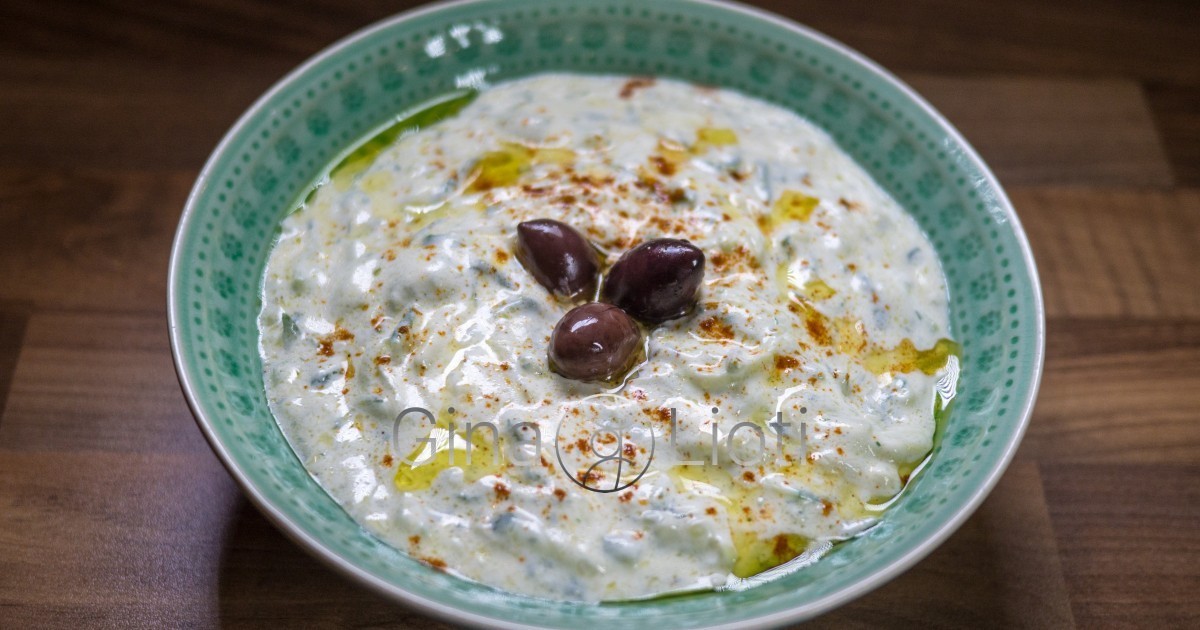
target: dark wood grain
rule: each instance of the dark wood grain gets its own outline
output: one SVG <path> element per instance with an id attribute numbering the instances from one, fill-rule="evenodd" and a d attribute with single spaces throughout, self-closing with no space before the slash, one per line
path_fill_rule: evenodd
<path id="1" fill-rule="evenodd" d="M 1200 537 L 1196 536 L 1200 513 L 1200 465 L 1194 457 L 1189 463 L 1162 465 L 1046 464 L 1042 473 L 1046 496 L 1055 530 L 1059 532 L 1058 543 L 1064 571 L 1067 576 L 1073 611 L 1080 627 L 1116 626 L 1162 628 L 1196 627 L 1200 620 L 1195 594 L 1200 592 Z"/>
<path id="2" fill-rule="evenodd" d="M 222 550 L 244 499 L 211 453 L 165 455 L 161 454 L 67 452 L 3 453 L 0 457 L 0 612 L 0 625 L 9 628 L 38 627 L 180 627 L 215 624 Z"/>
<path id="3" fill-rule="evenodd" d="M 1157 135 L 1151 114 L 1141 87 L 1135 81 L 1107 79 L 1088 80 L 1018 76 L 952 77 L 920 74 L 902 76 L 961 130 L 1003 182 L 1013 184 L 1091 184 L 1143 186 L 1166 186 L 1172 184 L 1173 174 Z"/>
<path id="4" fill-rule="evenodd" d="M 1159 191 L 1155 190 L 1114 188 L 1102 184 L 1094 187 L 1011 187 L 1008 192 L 1030 238 L 1044 288 L 1047 315 L 1053 317 L 1138 317 L 1194 318 L 1200 316 L 1200 293 L 1197 289 L 1197 252 L 1200 248 L 1200 191 L 1193 189 Z"/>
<path id="5" fill-rule="evenodd" d="M 293 545 L 250 506 L 204 443 L 182 399 L 171 368 L 165 322 L 165 265 L 178 214 L 200 164 L 241 111 L 290 68 L 346 33 L 408 6 L 406 2 L 317 0 L 0 1 L 0 391 L 0 627 L 439 627 L 339 576 Z M 1044 284 L 1049 330 L 1045 378 L 1031 427 L 1012 467 L 979 511 L 947 542 L 903 577 L 813 623 L 830 627 L 1196 627 L 1200 612 L 1200 300 L 1200 3 L 1183 0 L 1035 0 L 874 2 L 870 0 L 763 0 L 762 5 L 822 30 L 900 73 L 958 126 L 1005 182 L 1030 237 Z"/>
<path id="6" fill-rule="evenodd" d="M 1169 83 L 1151 82 L 1146 87 L 1148 100 L 1158 125 L 1165 149 L 1174 165 L 1175 177 L 1179 183 L 1191 186 L 1200 185 L 1200 87 L 1195 83 L 1182 85 Z"/>
<path id="7" fill-rule="evenodd" d="M 29 305 L 7 302 L 0 302 L 0 419 L 3 418 L 9 387 L 23 343 L 26 324 L 29 316 Z"/>
<path id="8" fill-rule="evenodd" d="M 239 64 L 237 72 L 224 65 L 183 67 L 141 60 L 116 62 L 89 58 L 77 61 L 35 58 L 18 63 L 0 63 L 0 108 L 7 127 L 21 132 L 0 134 L 0 167 L 48 169 L 61 172 L 68 167 L 154 171 L 169 169 L 191 172 L 197 169 L 244 109 L 289 69 L 287 64 L 252 57 Z"/>
<path id="9" fill-rule="evenodd" d="M 1131 464 L 1196 462 L 1200 447 L 1200 428 L 1196 414 L 1200 407 L 1200 394 L 1196 374 L 1200 373 L 1200 320 L 1180 320 L 1062 319 L 1049 320 L 1046 368 L 1036 418 L 1028 431 L 1022 454 L 1040 461 L 1103 463 L 1116 468 Z"/>
<path id="10" fill-rule="evenodd" d="M 170 355 L 165 317 L 160 314 L 124 314 L 78 311 L 37 313 L 29 320 L 19 364 L 9 389 L 11 399 L 0 427 L 0 451 L 96 451 L 152 453 L 209 452 L 180 394 Z"/>
<path id="11" fill-rule="evenodd" d="M 166 280 L 164 272 L 179 214 L 195 176 L 193 171 L 148 172 L 139 169 L 125 170 L 0 168 L 0 276 L 9 279 L 0 285 L 0 300 L 20 300 L 45 308 L 85 308 L 164 313 Z"/>

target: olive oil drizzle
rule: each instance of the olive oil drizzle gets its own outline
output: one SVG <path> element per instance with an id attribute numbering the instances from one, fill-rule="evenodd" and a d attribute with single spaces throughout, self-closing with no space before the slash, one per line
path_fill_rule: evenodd
<path id="1" fill-rule="evenodd" d="M 333 166 L 319 174 L 288 207 L 288 214 L 297 211 L 313 201 L 318 190 L 331 181 L 340 186 L 347 185 L 359 174 L 366 170 L 383 151 L 402 136 L 421 130 L 458 114 L 478 96 L 478 90 L 457 90 L 445 96 L 420 105 L 377 129 L 331 162 Z"/>
<path id="2" fill-rule="evenodd" d="M 330 178 L 337 184 L 350 182 L 354 177 L 368 168 L 382 152 L 402 136 L 418 131 L 457 114 L 477 97 L 479 91 L 469 90 L 462 92 L 453 93 L 447 97 L 426 106 L 400 119 L 374 134 L 343 157 L 330 171 Z"/>

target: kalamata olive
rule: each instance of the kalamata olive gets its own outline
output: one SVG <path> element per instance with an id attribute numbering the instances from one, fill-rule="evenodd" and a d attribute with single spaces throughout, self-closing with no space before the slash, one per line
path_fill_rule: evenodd
<path id="1" fill-rule="evenodd" d="M 636 322 L 621 309 L 611 304 L 589 303 L 575 308 L 566 313 L 556 325 L 552 334 L 548 352 L 551 369 L 564 377 L 585 381 L 610 379 L 623 373 L 630 367 L 639 347 L 641 334 Z"/>
<path id="2" fill-rule="evenodd" d="M 598 254 L 584 236 L 567 224 L 549 219 L 538 219 L 520 223 L 517 227 L 517 254 L 520 261 L 539 283 L 552 293 L 569 298 L 594 291 L 599 267 Z"/>
<path id="3" fill-rule="evenodd" d="M 601 292 L 602 299 L 620 307 L 633 316 L 647 323 L 656 323 L 680 317 L 687 313 L 695 303 L 704 273 L 705 257 L 702 251 L 686 240 L 665 238 L 646 241 L 623 254 L 610 270 Z"/>

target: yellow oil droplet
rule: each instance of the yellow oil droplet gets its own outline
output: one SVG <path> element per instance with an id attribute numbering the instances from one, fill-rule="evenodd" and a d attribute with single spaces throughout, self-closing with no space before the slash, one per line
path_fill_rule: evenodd
<path id="1" fill-rule="evenodd" d="M 485 476 L 498 473 L 502 467 L 490 438 L 490 430 L 478 429 L 472 432 L 469 463 L 466 439 L 458 433 L 452 433 L 446 428 L 438 426 L 432 429 L 428 437 L 434 440 L 434 444 L 426 442 L 409 454 L 407 461 L 399 462 L 394 482 L 399 490 L 407 492 L 428 489 L 434 480 L 442 471 L 452 467 L 462 468 L 467 481 L 473 482 Z"/>
<path id="2" fill-rule="evenodd" d="M 547 164 L 564 165 L 572 163 L 575 159 L 575 154 L 572 150 L 564 148 L 540 148 L 530 147 L 516 143 L 504 143 L 500 149 L 488 152 L 479 158 L 475 166 L 471 183 L 468 192 L 479 192 L 499 187 L 512 186 L 534 164 Z"/>
<path id="3" fill-rule="evenodd" d="M 812 340 L 819 345 L 830 346 L 834 343 L 833 333 L 830 318 L 814 308 L 809 304 L 792 296 L 789 310 L 803 318 L 805 328 Z"/>
<path id="4" fill-rule="evenodd" d="M 697 155 L 705 152 L 714 147 L 734 145 L 738 142 L 738 138 L 736 134 L 732 129 L 703 127 L 697 130 L 696 140 L 691 149 L 692 153 Z"/>
<path id="5" fill-rule="evenodd" d="M 738 140 L 736 133 L 732 129 L 722 128 L 709 128 L 705 127 L 697 130 L 695 142 L 689 147 L 685 147 L 681 144 L 668 139 L 660 139 L 655 153 L 649 157 L 650 164 L 658 174 L 669 177 L 674 175 L 683 164 L 696 155 L 700 155 L 715 147 L 726 146 L 736 144 Z"/>
<path id="6" fill-rule="evenodd" d="M 828 299 L 834 296 L 837 292 L 820 278 L 815 278 L 810 280 L 803 285 L 802 291 L 806 298 L 812 301 L 820 301 Z"/>
<path id="7" fill-rule="evenodd" d="M 724 506 L 729 516 L 730 533 L 735 553 L 733 572 L 738 577 L 749 577 L 789 561 L 805 551 L 809 543 L 807 538 L 792 534 L 783 534 L 767 540 L 760 540 L 753 530 L 755 518 L 752 507 L 760 489 L 753 485 L 747 486 L 736 483 L 732 475 L 722 467 L 710 465 L 673 466 L 668 473 L 679 490 L 702 496 L 712 497 Z"/>
<path id="8" fill-rule="evenodd" d="M 735 485 L 729 472 L 718 466 L 705 464 L 701 465 L 674 466 L 667 472 L 679 490 L 713 498 L 728 506 L 732 506 L 740 491 Z"/>
<path id="9" fill-rule="evenodd" d="M 572 150 L 567 148 L 547 147 L 541 147 L 533 149 L 533 162 L 539 164 L 552 164 L 560 166 L 564 166 L 574 163 L 576 159 L 576 153 Z"/>
<path id="10" fill-rule="evenodd" d="M 407 209 L 410 224 L 409 231 L 410 233 L 414 232 L 431 223 L 439 219 L 464 210 L 461 206 L 446 203 L 432 208 L 422 208 L 420 212 L 414 212 L 410 209 Z"/>
<path id="11" fill-rule="evenodd" d="M 379 193 L 384 191 L 392 181 L 390 173 L 383 171 L 376 171 L 363 177 L 360 185 L 363 191 L 371 195 Z"/>
<path id="12" fill-rule="evenodd" d="M 467 191 L 478 192 L 498 187 L 509 186 L 515 183 L 531 163 L 531 152 L 521 146 L 515 149 L 506 148 L 486 153 L 477 161 L 474 171 L 474 177 Z"/>
<path id="13" fill-rule="evenodd" d="M 784 387 L 786 381 L 785 376 L 801 367 L 802 362 L 794 356 L 786 354 L 776 354 L 767 374 L 767 379 L 768 383 L 775 387 Z M 769 409 L 766 415 L 770 415 L 771 411 Z"/>
<path id="14" fill-rule="evenodd" d="M 786 221 L 807 221 L 819 203 L 819 199 L 794 190 L 785 190 L 773 205 L 772 218 L 776 224 Z"/>
<path id="15" fill-rule="evenodd" d="M 748 578 L 785 563 L 797 557 L 807 549 L 810 541 L 805 537 L 794 534 L 781 534 L 769 539 L 760 539 L 755 533 L 747 531 L 739 532 L 735 531 L 732 537 L 737 556 L 732 571 L 734 575 L 740 578 Z"/>
<path id="16" fill-rule="evenodd" d="M 920 371 L 931 376 L 945 366 L 951 355 L 960 355 L 961 345 L 949 339 L 943 338 L 937 341 L 931 349 L 919 350 L 910 339 L 904 339 L 894 348 L 889 349 L 883 348 L 873 349 L 866 354 L 863 364 L 871 373 L 880 374 L 887 372 L 907 372 Z"/>
<path id="17" fill-rule="evenodd" d="M 657 152 L 649 157 L 649 162 L 660 175 L 671 177 L 677 172 L 680 166 L 690 159 L 690 155 L 687 149 L 678 143 L 665 139 L 660 139 L 657 148 Z"/>
<path id="18" fill-rule="evenodd" d="M 931 376 L 944 367 L 951 355 L 961 356 L 961 346 L 952 340 L 944 338 L 938 340 L 931 349 L 919 350 L 910 339 L 903 339 L 895 348 L 882 348 L 870 344 L 865 325 L 861 320 L 847 317 L 832 319 L 820 312 L 801 296 L 788 292 L 789 310 L 803 318 L 806 330 L 815 343 L 824 346 L 832 346 L 838 353 L 860 359 L 866 369 L 875 374 L 882 374 L 886 372 L 910 372 L 919 371 Z"/>
<path id="19" fill-rule="evenodd" d="M 810 218 L 820 201 L 819 199 L 793 190 L 785 190 L 775 202 L 770 213 L 758 217 L 758 224 L 763 233 L 768 234 L 776 227 L 782 224 L 793 221 L 806 221 Z"/>
<path id="20" fill-rule="evenodd" d="M 658 145 L 658 151 L 665 158 L 674 163 L 679 164 L 690 158 L 687 147 L 673 141 L 666 139 L 660 139 Z"/>
<path id="21" fill-rule="evenodd" d="M 836 339 L 835 349 L 840 353 L 851 356 L 857 356 L 867 349 L 868 343 L 865 326 L 861 320 L 845 317 L 838 317 L 833 323 Z"/>

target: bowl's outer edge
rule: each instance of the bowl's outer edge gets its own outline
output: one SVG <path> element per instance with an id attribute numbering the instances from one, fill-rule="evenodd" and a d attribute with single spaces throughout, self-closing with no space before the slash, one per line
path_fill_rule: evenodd
<path id="1" fill-rule="evenodd" d="M 942 543 L 972 515 L 1000 479 L 1014 455 L 1029 424 L 1042 378 L 1046 340 L 1044 301 L 1036 264 L 1025 232 L 1008 197 L 996 177 L 958 130 L 907 84 L 871 60 L 838 41 L 781 16 L 739 3 L 722 0 L 687 0 L 694 3 L 721 7 L 774 23 L 839 51 L 906 95 L 919 106 L 965 149 L 966 157 L 975 164 L 998 194 L 997 202 L 1011 226 L 1028 269 L 1036 313 L 1036 343 L 1031 387 L 1021 407 L 1020 425 L 985 481 L 952 518 L 912 550 L 857 584 L 785 612 L 753 618 L 712 628 L 736 628 L 774 626 L 810 619 L 872 591 L 912 567 Z M 486 628 L 528 628 L 535 627 L 456 609 L 425 599 L 367 573 L 325 548 L 321 542 L 299 530 L 264 498 L 240 470 L 213 431 L 194 394 L 192 384 L 182 353 L 177 323 L 180 318 L 177 285 L 182 242 L 197 200 L 209 183 L 211 169 L 228 144 L 259 111 L 290 81 L 347 45 L 398 22 L 451 7 L 486 3 L 490 0 L 453 0 L 435 3 L 386 18 L 336 41 L 280 79 L 247 109 L 211 153 L 187 199 L 174 237 L 168 272 L 167 311 L 172 356 L 180 386 L 198 426 L 224 466 L 254 504 L 278 529 L 327 565 L 385 595 L 443 620 Z"/>

